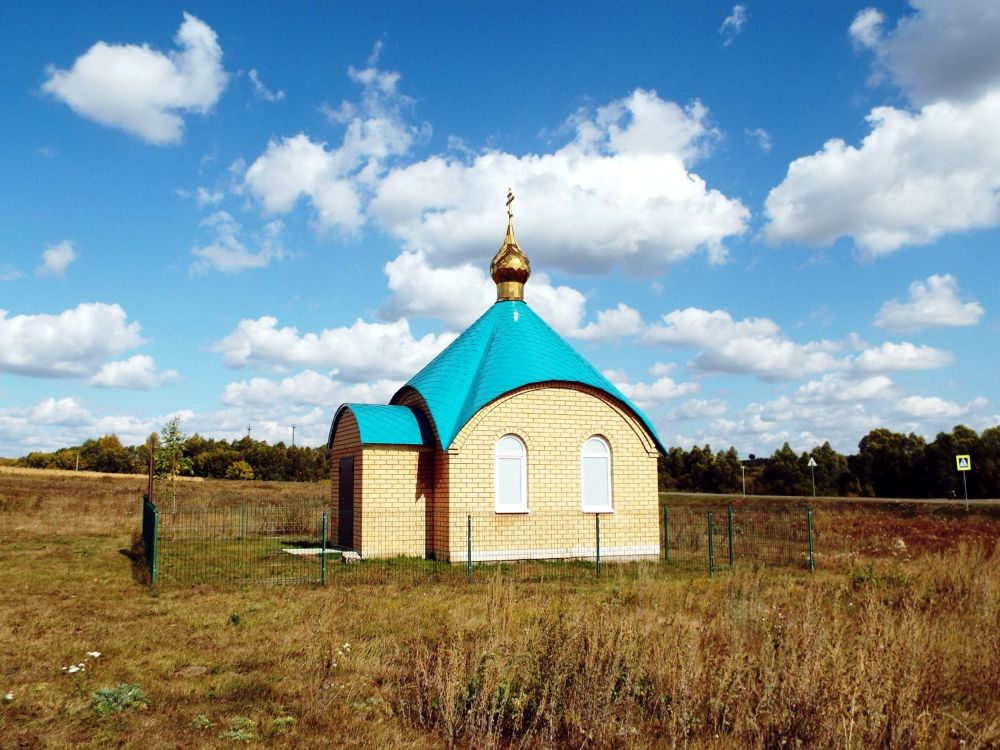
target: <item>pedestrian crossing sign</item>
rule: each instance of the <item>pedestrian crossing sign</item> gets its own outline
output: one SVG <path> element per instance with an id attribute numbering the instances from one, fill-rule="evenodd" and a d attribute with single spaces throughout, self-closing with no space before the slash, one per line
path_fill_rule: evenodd
<path id="1" fill-rule="evenodd" d="M 971 470 L 971 460 L 970 455 L 956 455 L 957 471 L 967 471 Z"/>

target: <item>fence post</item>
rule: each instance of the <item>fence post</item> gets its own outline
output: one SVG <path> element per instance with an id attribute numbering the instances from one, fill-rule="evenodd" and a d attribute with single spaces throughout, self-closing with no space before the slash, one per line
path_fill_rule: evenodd
<path id="1" fill-rule="evenodd" d="M 669 511 L 668 507 L 664 506 L 663 511 L 664 544 L 664 555 L 666 563 L 670 561 L 669 552 Z"/>
<path id="2" fill-rule="evenodd" d="M 811 507 L 807 507 L 808 540 L 809 546 L 809 565 L 810 573 L 814 575 L 815 569 L 814 544 L 813 523 Z"/>
<path id="3" fill-rule="evenodd" d="M 471 582 L 472 580 L 472 530 L 471 513 L 467 517 L 467 571 L 467 580 Z"/>
<path id="4" fill-rule="evenodd" d="M 245 500 L 241 500 L 240 519 L 240 529 L 239 538 L 240 540 L 244 539 L 246 531 L 246 514 L 245 516 L 246 509 L 246 505 Z"/>
<path id="5" fill-rule="evenodd" d="M 326 585 L 327 561 L 327 544 L 328 522 L 327 512 L 324 511 L 322 517 L 322 530 L 321 553 L 321 585 L 325 587 Z"/>
<path id="6" fill-rule="evenodd" d="M 595 513 L 595 531 L 596 539 L 595 537 L 596 567 L 596 577 L 600 578 L 601 569 L 600 546 L 600 515 Z"/>
<path id="7" fill-rule="evenodd" d="M 728 543 L 728 559 L 730 571 L 734 566 L 734 534 L 733 511 L 731 503 L 727 508 Z"/>
<path id="8" fill-rule="evenodd" d="M 715 567 L 714 559 L 713 524 L 713 515 L 710 510 L 707 514 L 708 551 L 709 561 L 709 571 L 710 577 L 714 577 Z"/>
<path id="9" fill-rule="evenodd" d="M 143 499 L 143 507 L 142 528 L 144 551 L 150 567 L 151 585 L 156 585 L 158 574 L 157 568 L 158 524 L 158 509 L 146 494 Z"/>

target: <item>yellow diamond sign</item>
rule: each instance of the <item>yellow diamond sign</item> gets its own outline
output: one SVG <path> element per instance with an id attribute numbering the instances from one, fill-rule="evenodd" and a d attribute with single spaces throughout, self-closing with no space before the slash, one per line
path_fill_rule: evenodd
<path id="1" fill-rule="evenodd" d="M 958 471 L 971 471 L 971 459 L 970 455 L 956 455 L 956 462 Z"/>

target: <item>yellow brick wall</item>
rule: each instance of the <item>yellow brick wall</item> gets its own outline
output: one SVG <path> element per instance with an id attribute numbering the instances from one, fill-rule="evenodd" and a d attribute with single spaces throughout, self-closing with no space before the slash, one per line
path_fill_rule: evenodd
<path id="1" fill-rule="evenodd" d="M 435 515 L 439 517 L 443 498 L 447 498 L 447 524 L 436 524 L 434 542 L 438 556 L 456 562 L 466 559 L 466 518 L 473 515 L 473 560 L 593 556 L 596 532 L 594 514 L 582 512 L 582 446 L 591 435 L 603 437 L 611 447 L 613 513 L 601 514 L 601 557 L 641 557 L 659 554 L 656 448 L 642 424 L 600 390 L 562 384 L 542 384 L 523 387 L 487 405 L 462 428 L 448 453 L 437 455 L 435 498 L 438 505 Z M 497 514 L 494 499 L 494 446 L 505 433 L 519 436 L 527 448 L 527 514 Z"/>
<path id="2" fill-rule="evenodd" d="M 330 542 L 337 543 L 339 523 L 346 521 L 353 524 L 354 549 L 364 557 L 382 557 L 402 555 L 423 557 L 428 550 L 427 539 L 432 535 L 428 504 L 434 484 L 433 451 L 415 446 L 362 446 L 357 421 L 349 409 L 341 416 L 333 441 L 331 455 L 331 497 L 333 510 L 330 531 Z M 342 519 L 338 516 L 339 484 L 339 461 L 345 457 L 354 457 L 354 518 Z"/>
<path id="3" fill-rule="evenodd" d="M 361 446 L 356 420 L 350 412 L 343 415 L 334 438 L 331 460 L 331 481 L 334 509 L 337 505 L 339 458 L 349 455 L 355 456 L 355 547 L 365 557 L 431 554 L 439 559 L 461 562 L 467 558 L 467 516 L 473 516 L 473 560 L 585 557 L 595 554 L 595 514 L 582 512 L 582 446 L 589 437 L 599 435 L 611 446 L 613 513 L 601 513 L 601 555 L 606 558 L 654 557 L 659 551 L 656 449 L 641 422 L 600 390 L 563 384 L 538 384 L 518 389 L 485 406 L 462 429 L 447 452 L 404 446 Z M 494 446 L 505 433 L 519 435 L 527 449 L 528 513 L 502 514 L 495 513 L 494 480 Z M 426 410 L 422 397 L 411 391 L 401 402 Z"/>
<path id="4" fill-rule="evenodd" d="M 415 446 L 376 446 L 363 448 L 364 479 L 361 491 L 364 497 L 364 516 L 362 520 L 360 545 L 355 546 L 363 557 L 417 556 L 423 558 L 428 551 L 428 531 L 431 524 L 429 503 L 434 481 L 433 451 Z"/>
<path id="5" fill-rule="evenodd" d="M 440 439 L 436 426 L 425 401 L 418 391 L 410 388 L 404 390 L 398 402 L 401 405 L 408 405 L 422 411 L 432 428 L 436 445 L 433 457 L 433 486 L 430 494 L 433 499 L 432 506 L 428 515 L 428 552 L 440 559 L 447 559 L 450 527 L 449 516 L 449 479 L 448 454 L 441 452 Z M 459 539 L 465 540 L 465 533 L 463 529 Z"/>

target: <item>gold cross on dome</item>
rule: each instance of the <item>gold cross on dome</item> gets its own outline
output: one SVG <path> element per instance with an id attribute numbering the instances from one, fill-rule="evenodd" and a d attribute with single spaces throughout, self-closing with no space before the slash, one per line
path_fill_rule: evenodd
<path id="1" fill-rule="evenodd" d="M 515 198 L 511 188 L 508 188 L 507 199 L 506 203 L 507 207 L 508 217 L 511 220 L 513 215 L 512 208 L 512 204 Z"/>

